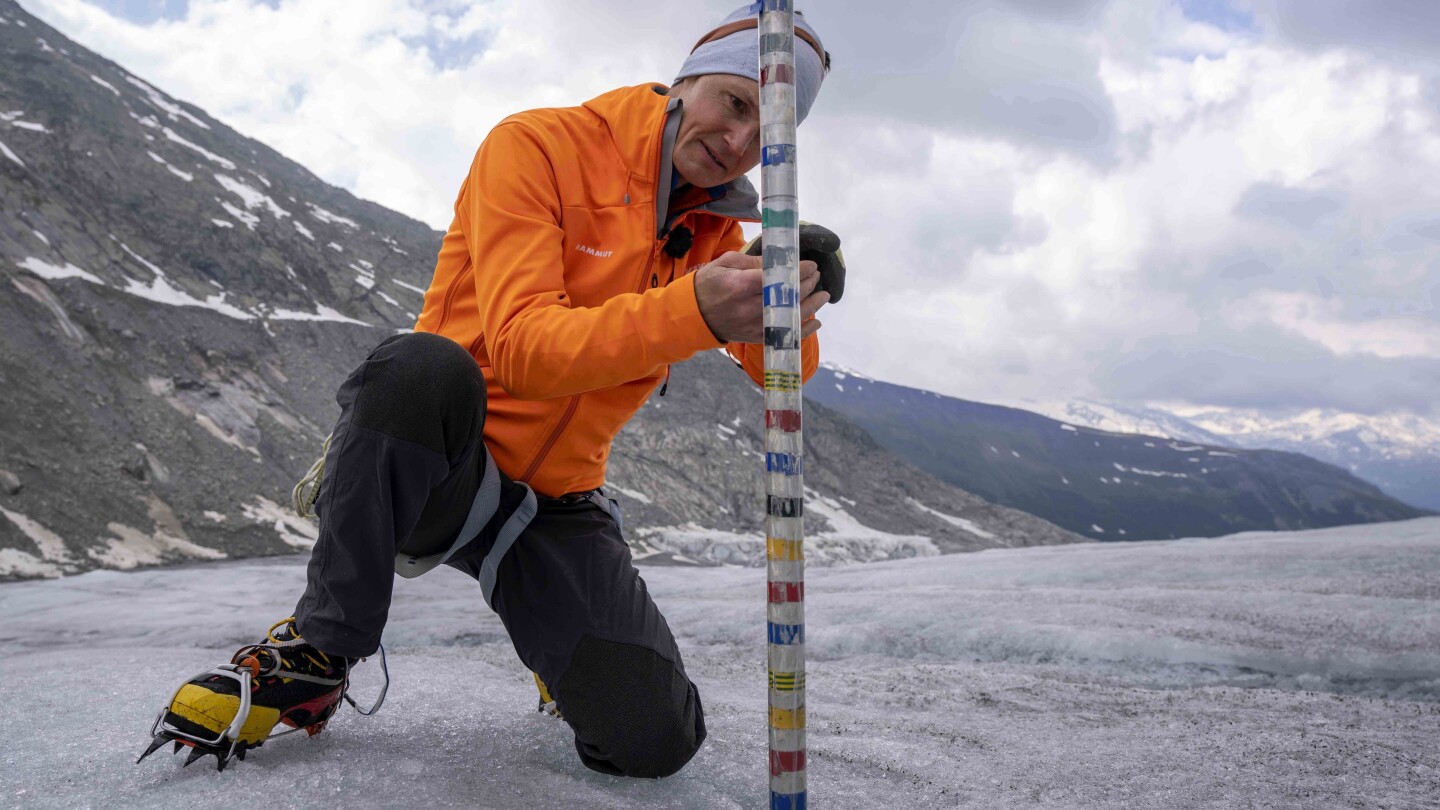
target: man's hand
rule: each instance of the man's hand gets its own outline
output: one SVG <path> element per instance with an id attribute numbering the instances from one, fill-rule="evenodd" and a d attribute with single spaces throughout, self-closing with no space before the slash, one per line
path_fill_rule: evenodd
<path id="1" fill-rule="evenodd" d="M 763 343 L 762 258 L 730 251 L 696 271 L 695 283 L 697 302 L 703 318 L 716 338 L 726 342 Z M 820 328 L 821 322 L 814 318 L 815 313 L 831 299 L 828 293 L 816 290 L 821 277 L 815 261 L 801 260 L 800 265 L 800 281 L 802 337 L 808 337 Z"/>

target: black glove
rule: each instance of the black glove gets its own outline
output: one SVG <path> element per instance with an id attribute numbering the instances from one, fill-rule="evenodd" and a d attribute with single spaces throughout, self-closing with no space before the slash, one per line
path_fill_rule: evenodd
<path id="1" fill-rule="evenodd" d="M 816 289 L 828 292 L 830 296 L 830 303 L 838 302 L 843 294 L 846 269 L 840 247 L 840 238 L 833 232 L 822 226 L 802 221 L 799 225 L 800 259 L 815 261 L 820 274 L 820 280 Z M 745 253 L 754 256 L 762 255 L 761 239 L 757 236 L 746 248 Z"/>

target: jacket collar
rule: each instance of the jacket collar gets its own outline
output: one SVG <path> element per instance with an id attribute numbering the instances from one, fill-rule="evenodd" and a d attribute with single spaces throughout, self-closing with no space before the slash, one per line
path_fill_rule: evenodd
<path id="1" fill-rule="evenodd" d="M 650 83 L 610 91 L 582 105 L 605 121 L 620 157 L 634 178 L 647 183 L 653 189 L 657 228 L 663 230 L 668 210 L 673 169 L 671 157 L 683 110 L 680 100 L 663 95 L 665 86 Z M 693 210 L 745 221 L 759 221 L 759 195 L 747 178 L 742 176 L 723 186 L 723 195 Z"/>

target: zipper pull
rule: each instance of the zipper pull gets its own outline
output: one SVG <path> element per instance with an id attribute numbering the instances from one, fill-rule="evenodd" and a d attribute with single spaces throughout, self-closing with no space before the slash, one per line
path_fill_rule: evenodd
<path id="1" fill-rule="evenodd" d="M 666 378 L 659 392 L 659 396 L 664 397 L 668 388 L 668 384 L 670 377 L 670 368 L 671 367 L 667 366 Z"/>
<path id="2" fill-rule="evenodd" d="M 650 285 L 652 289 L 658 287 L 658 274 L 652 273 L 651 281 Z"/>

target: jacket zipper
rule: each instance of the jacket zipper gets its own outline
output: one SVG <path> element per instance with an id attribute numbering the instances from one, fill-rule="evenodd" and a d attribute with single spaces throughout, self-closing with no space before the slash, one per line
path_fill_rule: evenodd
<path id="1" fill-rule="evenodd" d="M 653 289 L 658 287 L 658 273 L 653 268 L 654 263 L 658 257 L 659 253 L 658 246 L 652 253 L 650 261 L 647 265 L 647 270 L 650 274 L 650 281 L 649 286 Z M 670 365 L 666 366 L 666 377 L 659 392 L 659 396 L 663 397 L 666 393 L 670 376 Z M 671 276 L 673 281 L 673 259 Z"/>
<path id="2" fill-rule="evenodd" d="M 523 474 L 514 480 L 528 482 L 544 460 L 573 416 L 578 406 L 581 395 L 572 395 L 565 412 L 561 419 L 544 444 L 535 458 Z"/>
<path id="3" fill-rule="evenodd" d="M 579 404 L 580 395 L 573 395 L 563 416 L 523 475 L 514 480 L 527 482 L 540 466 L 573 416 Z M 652 286 L 659 284 L 653 268 L 662 246 L 657 239 L 640 277 L 637 292 L 643 294 L 646 288 L 646 276 L 651 276 Z M 651 233 L 656 233 L 655 211 L 652 205 L 652 222 Z M 449 295 L 447 291 L 446 308 L 442 312 L 442 325 L 449 306 Z M 657 156 L 657 178 L 659 175 L 659 156 Z M 669 371 L 667 366 L 667 385 Z"/>
<path id="4" fill-rule="evenodd" d="M 647 277 L 655 278 L 655 274 L 653 268 L 661 249 L 661 243 L 657 241 L 647 261 L 647 263 L 641 275 L 637 291 L 639 293 L 644 293 L 646 289 L 647 285 L 646 281 Z"/>
<path id="5" fill-rule="evenodd" d="M 447 322 L 452 308 L 453 298 L 461 283 L 468 276 L 473 276 L 473 263 L 467 260 L 466 265 L 447 288 L 442 304 L 441 316 L 435 331 L 438 334 L 442 332 L 444 327 Z"/>

